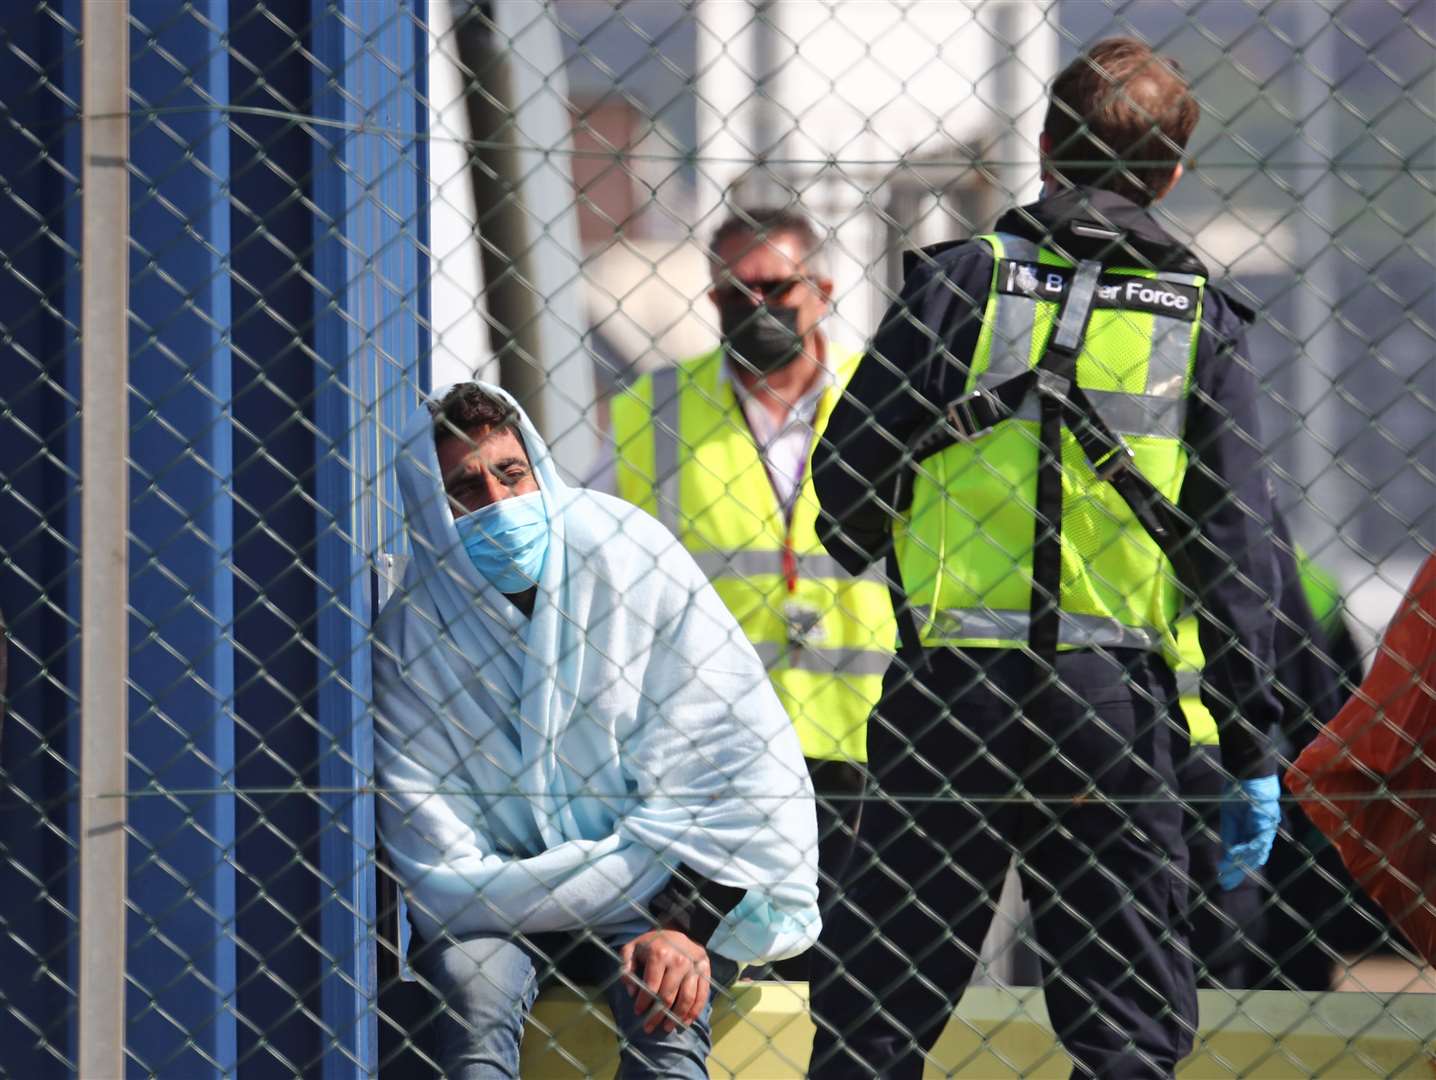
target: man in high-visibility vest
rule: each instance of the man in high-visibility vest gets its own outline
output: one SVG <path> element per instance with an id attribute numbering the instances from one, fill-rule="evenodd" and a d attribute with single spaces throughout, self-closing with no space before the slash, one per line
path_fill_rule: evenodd
<path id="1" fill-rule="evenodd" d="M 1223 806 L 1224 870 L 1241 873 L 1266 861 L 1280 810 L 1269 734 L 1281 715 L 1270 685 L 1275 562 L 1257 420 L 1258 384 L 1244 357 L 1246 310 L 1207 283 L 1207 269 L 1147 208 L 1175 185 L 1199 108 L 1175 65 L 1132 38 L 1101 42 L 1056 77 L 1042 138 L 1044 198 L 1001 217 L 993 235 L 927 249 L 910 259 L 905 283 L 835 411 L 813 463 L 826 548 L 855 572 L 882 561 L 901 586 L 899 651 L 868 729 L 869 768 L 877 796 L 866 804 L 853 874 L 823 933 L 815 964 L 813 1077 L 917 1077 L 968 982 L 1012 855 L 1032 912 L 1052 1026 L 1082 1077 L 1168 1077 L 1191 1048 L 1197 1018 L 1194 970 L 1185 945 L 1186 854 L 1174 767 L 1181 722 L 1170 713 L 1177 689 L 1163 655 L 1185 602 L 1196 602 L 1207 677 L 1203 695 L 1216 720 L 1231 794 Z"/>
<path id="2" fill-rule="evenodd" d="M 723 340 L 718 349 L 639 379 L 611 402 L 617 494 L 650 511 L 673 530 L 707 574 L 764 661 L 797 730 L 819 799 L 820 885 L 824 902 L 844 869 L 861 809 L 866 718 L 877 700 L 896 639 L 890 596 L 879 568 L 854 579 L 823 549 L 814 530 L 818 509 L 809 464 L 813 449 L 859 358 L 832 345 L 821 328 L 832 295 L 818 233 L 807 217 L 792 208 L 738 211 L 718 228 L 709 246 L 714 282 L 709 296 L 716 308 Z M 803 974 L 791 965 L 779 971 L 790 976 Z"/>

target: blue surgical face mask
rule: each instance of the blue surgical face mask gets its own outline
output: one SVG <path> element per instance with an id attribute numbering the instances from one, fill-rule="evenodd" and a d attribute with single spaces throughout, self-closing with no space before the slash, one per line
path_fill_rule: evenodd
<path id="1" fill-rule="evenodd" d="M 550 530 L 548 517 L 541 491 L 498 500 L 456 519 L 455 524 L 469 558 L 480 575 L 504 594 L 519 594 L 536 585 L 548 551 Z"/>

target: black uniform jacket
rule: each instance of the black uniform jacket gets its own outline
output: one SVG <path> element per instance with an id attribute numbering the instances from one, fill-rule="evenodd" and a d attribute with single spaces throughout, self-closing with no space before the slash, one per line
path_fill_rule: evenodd
<path id="1" fill-rule="evenodd" d="M 1273 511 L 1258 428 L 1258 381 L 1246 357 L 1244 330 L 1253 313 L 1210 286 L 1205 291 L 1202 324 L 1184 435 L 1191 459 L 1178 504 L 1200 527 L 1200 542 L 1190 544 L 1196 580 L 1185 583 L 1200 597 L 1202 647 L 1207 659 L 1204 698 L 1218 721 L 1225 767 L 1240 778 L 1274 772 L 1269 736 L 1282 715 L 1271 685 L 1274 620 L 1279 588 L 1271 526 Z M 891 306 L 813 455 L 814 481 L 822 512 L 818 532 L 829 553 L 854 574 L 885 557 L 894 586 L 899 583 L 891 553 L 891 525 L 910 502 L 911 437 L 930 428 L 949 401 L 963 394 L 990 287 L 993 265 L 990 246 L 972 241 L 943 244 L 909 255 L 903 292 Z M 996 230 L 1028 238 L 1072 259 L 1207 275 L 1201 261 L 1157 224 L 1150 212 L 1109 191 L 1075 189 L 1003 215 Z M 915 622 L 895 587 L 902 651 L 918 648 Z"/>

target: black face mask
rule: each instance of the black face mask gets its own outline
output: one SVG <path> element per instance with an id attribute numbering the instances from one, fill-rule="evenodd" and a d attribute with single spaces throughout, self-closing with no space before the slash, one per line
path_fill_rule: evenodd
<path id="1" fill-rule="evenodd" d="M 799 312 L 797 308 L 753 306 L 745 298 L 720 306 L 720 325 L 725 347 L 736 357 L 736 361 L 761 375 L 772 373 L 794 360 L 801 351 L 803 339 L 797 328 Z"/>

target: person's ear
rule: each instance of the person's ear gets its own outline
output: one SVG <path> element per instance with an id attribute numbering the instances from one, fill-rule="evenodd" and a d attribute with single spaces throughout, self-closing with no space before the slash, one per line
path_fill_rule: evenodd
<path id="1" fill-rule="evenodd" d="M 1176 163 L 1170 176 L 1163 186 L 1153 199 L 1154 202 L 1159 201 L 1167 196 L 1173 190 L 1184 174 L 1184 167 L 1182 162 Z"/>
<path id="2" fill-rule="evenodd" d="M 823 299 L 825 303 L 831 303 L 834 292 L 834 283 L 832 278 L 828 277 L 820 277 L 813 280 L 814 286 Z"/>

